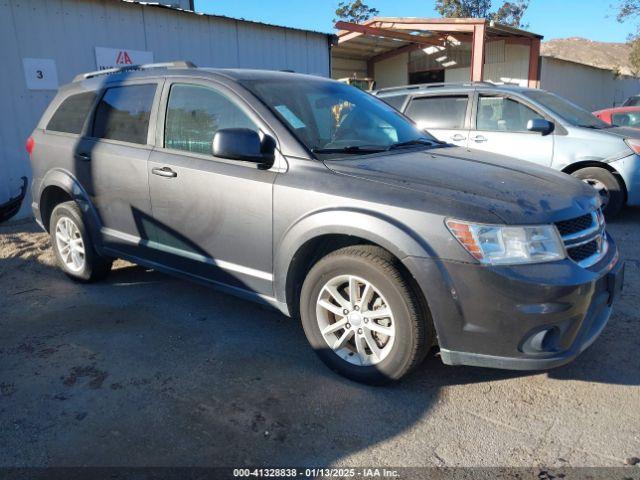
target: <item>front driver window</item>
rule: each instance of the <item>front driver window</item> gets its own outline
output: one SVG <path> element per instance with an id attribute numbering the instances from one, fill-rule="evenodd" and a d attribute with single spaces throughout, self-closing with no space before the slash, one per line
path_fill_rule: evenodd
<path id="1" fill-rule="evenodd" d="M 168 148 L 210 155 L 212 154 L 212 142 L 214 134 L 220 129 L 235 128 L 246 128 L 258 131 L 257 127 L 247 115 L 234 103 L 221 93 L 210 88 L 198 85 L 176 84 L 171 87 L 166 116 L 164 146 Z"/>
<path id="2" fill-rule="evenodd" d="M 493 96 L 480 96 L 478 102 L 477 123 L 477 130 L 486 131 L 526 132 L 528 121 L 534 119 L 542 119 L 543 117 L 530 108 L 510 98 Z"/>

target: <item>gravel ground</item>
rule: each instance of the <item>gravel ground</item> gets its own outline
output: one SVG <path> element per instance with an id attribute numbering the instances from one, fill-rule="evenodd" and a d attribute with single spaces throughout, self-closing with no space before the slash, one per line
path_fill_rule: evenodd
<path id="1" fill-rule="evenodd" d="M 599 340 L 573 364 L 548 372 L 531 374 L 442 365 L 439 359 L 431 355 L 420 369 L 398 385 L 378 389 L 352 383 L 329 372 L 309 349 L 299 324 L 263 307 L 120 261 L 106 282 L 90 285 L 74 284 L 56 269 L 46 236 L 29 223 L 0 227 L 0 466 L 239 466 L 243 465 L 354 466 L 622 466 L 627 458 L 640 456 L 640 242 L 640 209 L 630 210 L 610 226 L 627 262 L 626 286 L 608 326 Z"/>

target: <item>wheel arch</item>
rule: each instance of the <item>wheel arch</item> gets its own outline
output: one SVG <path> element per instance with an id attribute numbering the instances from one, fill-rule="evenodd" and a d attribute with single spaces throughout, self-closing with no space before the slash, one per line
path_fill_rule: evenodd
<path id="1" fill-rule="evenodd" d="M 288 312 L 292 317 L 298 314 L 298 296 L 307 273 L 318 260 L 332 251 L 351 245 L 370 245 L 377 246 L 387 251 L 397 259 L 401 269 L 405 271 L 411 281 L 416 281 L 401 260 L 408 256 L 431 256 L 432 252 L 428 245 L 410 230 L 393 219 L 371 212 L 330 210 L 313 214 L 299 221 L 285 233 L 279 243 L 274 261 L 274 292 L 278 301 L 287 306 Z M 417 294 L 423 295 L 416 282 Z"/>
<path id="2" fill-rule="evenodd" d="M 602 168 L 612 173 L 622 188 L 624 195 L 625 203 L 628 196 L 628 192 L 626 184 L 621 174 L 614 168 L 610 164 L 603 162 L 592 160 L 588 160 L 586 161 L 581 161 L 570 164 L 564 167 L 561 171 L 570 175 L 581 169 L 587 168 L 591 167 Z"/>
<path id="3" fill-rule="evenodd" d="M 82 213 L 93 242 L 98 238 L 101 224 L 98 214 L 90 200 L 89 196 L 77 180 L 69 172 L 57 169 L 49 171 L 41 182 L 40 191 L 38 198 L 39 203 L 40 219 L 47 232 L 49 229 L 49 223 L 51 214 L 57 205 L 66 201 L 75 201 L 78 205 Z"/>

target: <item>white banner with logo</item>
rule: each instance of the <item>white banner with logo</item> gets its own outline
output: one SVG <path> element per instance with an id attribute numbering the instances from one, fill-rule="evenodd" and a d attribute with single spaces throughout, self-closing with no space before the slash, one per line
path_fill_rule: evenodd
<path id="1" fill-rule="evenodd" d="M 98 70 L 144 64 L 153 63 L 153 52 L 147 51 L 142 51 L 126 49 L 109 48 L 103 47 L 95 47 L 96 65 Z"/>

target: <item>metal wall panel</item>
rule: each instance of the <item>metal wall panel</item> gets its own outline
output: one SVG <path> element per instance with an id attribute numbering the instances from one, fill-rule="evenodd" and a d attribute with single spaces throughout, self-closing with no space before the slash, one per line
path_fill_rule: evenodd
<path id="1" fill-rule="evenodd" d="M 77 73 L 96 70 L 95 46 L 152 51 L 156 62 L 186 59 L 202 67 L 284 69 L 330 77 L 330 57 L 328 35 L 244 21 L 224 17 L 201 15 L 152 6 L 108 0 L 0 0 L 0 59 L 4 70 L 0 78 L 0 204 L 19 191 L 20 176 L 29 176 L 29 164 L 23 144 L 56 92 L 27 90 L 22 63 L 23 57 L 55 59 L 59 84 L 69 83 Z M 21 211 L 21 216 L 28 216 L 30 198 Z"/>

